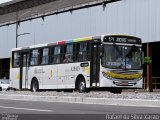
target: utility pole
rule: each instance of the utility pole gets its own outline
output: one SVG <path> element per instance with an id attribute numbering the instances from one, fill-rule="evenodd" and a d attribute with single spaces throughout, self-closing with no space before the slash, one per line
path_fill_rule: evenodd
<path id="1" fill-rule="evenodd" d="M 18 23 L 19 25 L 18 21 L 19 23 L 18 16 L 18 8 L 16 8 L 16 49 L 18 46 Z"/>
<path id="2" fill-rule="evenodd" d="M 153 92 L 152 79 L 152 64 L 147 64 L 147 91 L 152 92 Z M 150 44 L 148 42 L 147 45 L 147 57 L 151 57 L 152 55 L 152 48 Z"/>

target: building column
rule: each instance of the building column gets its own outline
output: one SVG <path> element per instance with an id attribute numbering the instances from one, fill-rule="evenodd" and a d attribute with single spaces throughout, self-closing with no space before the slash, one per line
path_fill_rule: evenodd
<path id="1" fill-rule="evenodd" d="M 147 91 L 152 92 L 153 92 L 152 79 L 152 62 L 151 64 L 147 64 Z M 147 57 L 151 57 L 152 59 L 152 45 L 149 43 L 147 43 Z"/>

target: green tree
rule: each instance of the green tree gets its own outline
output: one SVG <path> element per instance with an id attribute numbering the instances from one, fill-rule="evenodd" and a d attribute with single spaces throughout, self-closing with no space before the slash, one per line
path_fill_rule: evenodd
<path id="1" fill-rule="evenodd" d="M 151 57 L 144 57 L 144 64 L 149 65 L 152 63 Z"/>

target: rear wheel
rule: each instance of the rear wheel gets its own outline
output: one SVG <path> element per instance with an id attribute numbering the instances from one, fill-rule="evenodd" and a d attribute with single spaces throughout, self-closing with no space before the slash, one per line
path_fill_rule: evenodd
<path id="1" fill-rule="evenodd" d="M 37 80 L 36 79 L 34 80 L 33 81 L 31 85 L 31 91 L 34 92 L 38 92 L 39 90 L 39 85 Z"/>
<path id="2" fill-rule="evenodd" d="M 80 93 L 86 92 L 86 84 L 84 79 L 82 78 L 81 78 L 78 85 L 78 89 Z"/>
<path id="3" fill-rule="evenodd" d="M 2 91 L 2 88 L 0 86 L 0 91 Z"/>

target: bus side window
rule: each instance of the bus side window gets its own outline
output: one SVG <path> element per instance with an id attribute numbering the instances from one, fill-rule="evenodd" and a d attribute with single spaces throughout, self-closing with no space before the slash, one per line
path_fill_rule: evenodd
<path id="1" fill-rule="evenodd" d="M 31 51 L 31 58 L 30 65 L 38 65 L 38 56 L 39 52 L 38 54 L 38 49 L 35 49 Z"/>
<path id="2" fill-rule="evenodd" d="M 78 61 L 85 61 L 89 59 L 89 53 L 88 55 L 89 51 L 89 46 L 87 42 L 83 43 L 78 44 L 77 49 L 78 57 Z"/>
<path id="3" fill-rule="evenodd" d="M 56 63 L 54 64 L 59 63 L 60 63 L 61 55 L 61 47 L 60 46 L 56 46 L 55 48 L 54 46 L 54 54 L 53 63 Z"/>
<path id="4" fill-rule="evenodd" d="M 79 47 L 79 43 L 77 43 L 73 46 L 75 47 L 74 54 L 74 61 L 76 62 L 80 61 L 78 59 Z"/>
<path id="5" fill-rule="evenodd" d="M 63 62 L 65 63 L 69 62 L 73 62 L 73 44 L 69 44 L 71 45 L 67 45 L 66 48 L 66 53 L 65 53 Z"/>
<path id="6" fill-rule="evenodd" d="M 49 48 L 43 48 L 42 53 L 43 54 L 39 57 L 43 60 L 41 60 L 41 64 L 48 64 L 49 62 Z"/>
<path id="7" fill-rule="evenodd" d="M 13 55 L 13 67 L 19 67 L 20 65 L 20 53 L 18 52 L 14 52 Z"/>
<path id="8" fill-rule="evenodd" d="M 63 46 L 63 51 L 61 55 L 62 61 L 63 63 L 67 63 L 66 51 L 67 49 L 66 45 Z"/>

